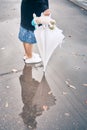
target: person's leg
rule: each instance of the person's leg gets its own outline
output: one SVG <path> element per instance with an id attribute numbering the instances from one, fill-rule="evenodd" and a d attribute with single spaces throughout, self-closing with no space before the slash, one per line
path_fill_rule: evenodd
<path id="1" fill-rule="evenodd" d="M 28 43 L 23 43 L 24 48 L 26 57 L 29 58 L 33 57 L 32 56 L 32 51 L 33 45 Z"/>
<path id="2" fill-rule="evenodd" d="M 23 58 L 24 62 L 27 63 L 36 63 L 41 62 L 41 60 L 40 56 L 36 53 L 32 52 L 33 50 L 33 44 L 36 43 L 36 40 L 33 32 L 25 29 L 26 28 L 21 27 L 20 30 L 19 34 L 19 38 L 23 43 L 25 54 L 25 56 Z"/>
<path id="3" fill-rule="evenodd" d="M 32 51 L 33 47 L 33 44 L 25 43 L 23 43 L 24 48 L 25 52 L 25 58 L 24 59 L 25 63 L 37 63 L 41 62 L 41 59 L 37 53 L 33 53 Z"/>

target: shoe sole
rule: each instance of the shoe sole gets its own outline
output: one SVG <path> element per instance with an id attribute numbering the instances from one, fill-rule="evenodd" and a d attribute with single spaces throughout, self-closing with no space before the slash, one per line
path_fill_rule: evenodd
<path id="1" fill-rule="evenodd" d="M 37 64 L 41 62 L 43 61 L 33 62 L 29 62 L 31 63 L 27 62 L 26 61 L 26 60 L 23 61 L 27 64 Z"/>

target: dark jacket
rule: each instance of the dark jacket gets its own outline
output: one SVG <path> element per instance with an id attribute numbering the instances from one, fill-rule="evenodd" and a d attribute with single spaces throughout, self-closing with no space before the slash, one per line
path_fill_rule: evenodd
<path id="1" fill-rule="evenodd" d="M 48 1 L 49 0 L 22 0 L 21 7 L 21 26 L 24 28 L 28 30 L 32 30 L 33 32 L 34 28 L 31 24 L 31 22 L 33 18 L 33 13 L 34 13 L 38 16 L 40 16 L 42 12 L 49 8 Z"/>

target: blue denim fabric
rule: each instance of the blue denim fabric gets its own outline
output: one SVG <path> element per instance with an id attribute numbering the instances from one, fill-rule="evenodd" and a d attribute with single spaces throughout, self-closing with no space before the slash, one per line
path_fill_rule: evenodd
<path id="1" fill-rule="evenodd" d="M 26 28 L 20 27 L 19 36 L 18 36 L 21 41 L 25 43 L 35 44 L 36 43 L 36 39 L 33 31 L 28 30 L 24 29 Z"/>

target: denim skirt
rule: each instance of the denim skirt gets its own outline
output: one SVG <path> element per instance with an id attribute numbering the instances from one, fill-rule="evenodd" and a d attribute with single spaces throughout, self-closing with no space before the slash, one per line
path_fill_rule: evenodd
<path id="1" fill-rule="evenodd" d="M 19 34 L 18 36 L 21 42 L 22 41 L 24 43 L 35 44 L 36 43 L 36 39 L 33 31 L 28 30 L 22 27 L 20 27 Z"/>

